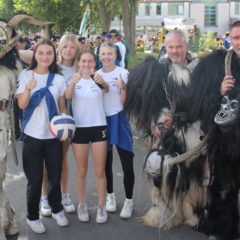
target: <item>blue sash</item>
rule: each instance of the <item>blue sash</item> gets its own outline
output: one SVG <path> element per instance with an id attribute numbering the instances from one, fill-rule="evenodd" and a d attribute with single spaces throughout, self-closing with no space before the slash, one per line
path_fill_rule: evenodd
<path id="1" fill-rule="evenodd" d="M 43 98 L 44 97 L 45 97 L 49 115 L 49 122 L 54 116 L 59 114 L 57 108 L 54 98 L 48 88 L 51 84 L 54 78 L 55 74 L 56 73 L 50 72 L 49 72 L 48 76 L 47 83 L 46 87 L 40 89 L 35 92 L 34 93 L 30 98 L 28 106 L 23 110 L 22 130 L 22 134 L 23 133 L 25 128 L 33 113 L 35 109 L 40 103 Z"/>
<path id="2" fill-rule="evenodd" d="M 131 128 L 126 115 L 125 112 L 122 111 L 112 116 L 108 116 L 107 119 L 108 142 L 108 151 L 112 151 L 112 145 L 116 145 L 121 148 L 131 152 L 133 152 L 133 142 L 132 137 Z"/>

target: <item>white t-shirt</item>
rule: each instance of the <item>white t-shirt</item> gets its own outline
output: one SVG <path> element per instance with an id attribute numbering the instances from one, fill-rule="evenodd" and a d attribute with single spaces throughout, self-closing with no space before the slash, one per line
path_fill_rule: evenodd
<path id="1" fill-rule="evenodd" d="M 66 81 L 66 84 L 68 84 L 71 80 L 73 76 L 74 72 L 74 66 L 71 66 L 71 67 L 61 64 L 57 64 L 59 65 L 61 69 L 61 73 L 62 73 Z"/>
<path id="2" fill-rule="evenodd" d="M 121 75 L 124 81 L 127 85 L 129 71 L 121 67 L 116 66 L 116 68 L 111 72 L 106 73 L 101 70 L 103 69 L 98 70 L 97 73 L 101 75 L 104 80 L 108 83 L 109 87 L 109 91 L 106 93 L 104 93 L 104 106 L 105 112 L 107 116 L 111 116 L 116 114 L 123 110 L 123 104 L 121 103 L 120 94 L 120 90 L 115 84 L 116 80 L 120 78 Z"/>
<path id="3" fill-rule="evenodd" d="M 31 117 L 24 130 L 24 133 L 32 137 L 39 139 L 49 139 L 54 138 L 51 133 L 49 129 L 49 117 L 48 110 L 45 98 L 43 98 L 39 105 L 35 109 Z M 59 74 L 55 74 L 52 84 L 48 87 L 55 101 L 58 110 L 59 112 L 58 101 L 59 97 L 63 96 L 66 88 L 65 80 L 63 76 Z M 19 85 L 16 92 L 16 95 L 23 93 L 26 88 L 27 83 L 32 77 L 32 70 L 23 70 L 18 77 Z M 48 74 L 40 74 L 34 73 L 35 80 L 37 81 L 37 85 L 31 92 L 31 97 L 34 92 L 46 86 L 47 82 Z"/>
<path id="4" fill-rule="evenodd" d="M 74 89 L 72 97 L 72 105 L 73 115 L 77 127 L 84 127 L 103 126 L 107 124 L 106 121 L 106 116 L 104 111 L 103 100 L 103 92 L 98 86 L 93 79 L 80 79 L 75 86 Z"/>

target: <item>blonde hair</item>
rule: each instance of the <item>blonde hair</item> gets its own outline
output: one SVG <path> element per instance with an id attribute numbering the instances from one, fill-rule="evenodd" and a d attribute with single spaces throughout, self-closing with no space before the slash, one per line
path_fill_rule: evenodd
<path id="1" fill-rule="evenodd" d="M 58 59 L 60 64 L 62 64 L 63 60 L 62 54 L 61 53 L 63 48 L 69 40 L 73 44 L 75 48 L 76 49 L 75 54 L 73 61 L 73 66 L 76 68 L 79 56 L 79 47 L 78 40 L 76 35 L 71 33 L 67 33 L 63 35 L 60 40 L 58 47 Z"/>

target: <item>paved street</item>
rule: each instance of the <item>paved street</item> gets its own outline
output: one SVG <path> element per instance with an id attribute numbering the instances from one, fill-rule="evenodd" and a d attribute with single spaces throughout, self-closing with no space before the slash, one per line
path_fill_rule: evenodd
<path id="1" fill-rule="evenodd" d="M 135 178 L 134 201 L 134 212 L 133 217 L 129 220 L 124 220 L 120 219 L 119 215 L 124 199 L 122 179 L 122 174 L 119 157 L 114 158 L 114 185 L 118 206 L 118 211 L 114 214 L 109 214 L 109 219 L 107 223 L 102 225 L 95 222 L 97 199 L 96 191 L 91 159 L 89 159 L 88 192 L 88 206 L 90 209 L 90 223 L 80 223 L 76 214 L 69 214 L 70 225 L 64 228 L 58 227 L 55 221 L 51 218 L 44 218 L 43 221 L 48 229 L 46 234 L 39 235 L 32 233 L 26 223 L 26 201 L 25 197 L 26 187 L 26 180 L 22 170 L 21 161 L 21 157 L 19 166 L 15 166 L 10 153 L 8 160 L 8 171 L 6 184 L 6 188 L 12 204 L 17 212 L 17 217 L 20 228 L 20 233 L 18 237 L 7 238 L 10 240 L 84 240 L 149 240 L 207 240 L 206 236 L 192 230 L 186 226 L 179 227 L 170 231 L 163 231 L 156 228 L 145 227 L 141 223 L 137 222 L 137 218 L 143 215 L 149 209 L 150 201 L 149 192 L 146 180 L 142 173 L 142 167 L 146 150 L 141 139 L 134 137 L 135 149 Z M 78 205 L 75 190 L 75 164 L 71 149 L 69 152 L 69 160 L 71 169 L 70 184 L 70 193 L 76 206 Z M 18 151 L 20 157 L 21 155 L 21 143 L 18 143 Z"/>

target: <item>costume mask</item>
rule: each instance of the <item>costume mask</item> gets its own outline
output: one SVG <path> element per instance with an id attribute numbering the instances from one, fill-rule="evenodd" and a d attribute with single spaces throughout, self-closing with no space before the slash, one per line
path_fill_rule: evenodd
<path id="1" fill-rule="evenodd" d="M 222 127 L 227 127 L 233 124 L 236 121 L 238 114 L 240 102 L 236 99 L 231 99 L 231 101 L 227 95 L 223 97 L 220 110 L 216 114 L 214 119 L 215 123 Z"/>
<path id="2" fill-rule="evenodd" d="M 47 25 L 52 24 L 51 22 L 41 21 L 35 19 L 29 16 L 25 15 L 15 15 L 8 23 L 1 21 L 0 22 L 0 59 L 4 57 L 15 45 L 17 37 L 12 37 L 13 29 L 16 27 L 23 21 L 33 25 Z"/>

